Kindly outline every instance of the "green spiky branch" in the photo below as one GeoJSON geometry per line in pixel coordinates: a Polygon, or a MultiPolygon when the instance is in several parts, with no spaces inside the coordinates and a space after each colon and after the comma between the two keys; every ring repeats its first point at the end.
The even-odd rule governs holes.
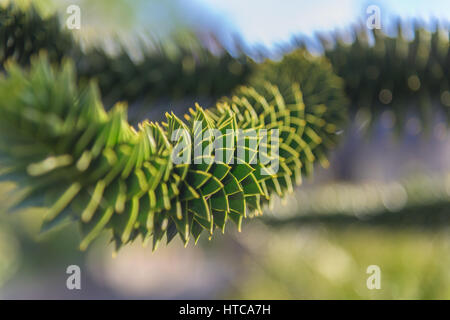
{"type": "Polygon", "coordinates": [[[58,16],[54,15],[43,18],[33,6],[23,9],[11,4],[5,7],[0,6],[0,63],[1,67],[9,59],[16,61],[23,66],[29,65],[30,58],[44,50],[52,63],[60,63],[63,57],[70,57],[76,62],[77,74],[80,80],[89,81],[96,77],[103,98],[109,103],[125,100],[131,103],[141,99],[147,102],[165,98],[174,99],[188,96],[193,97],[207,97],[215,99],[231,93],[237,86],[245,83],[252,71],[252,64],[245,56],[235,58],[222,47],[220,54],[215,55],[201,45],[198,39],[193,39],[189,49],[181,43],[177,52],[169,54],[163,47],[153,50],[141,48],[140,53],[143,57],[139,60],[134,60],[124,48],[114,56],[109,54],[102,48],[91,48],[82,50],[70,30],[61,25],[58,16]]]}
{"type": "Polygon", "coordinates": [[[433,110],[432,105],[439,106],[443,114],[450,120],[450,69],[449,32],[447,28],[437,27],[435,31],[429,31],[417,25],[413,28],[414,37],[410,40],[405,36],[402,24],[398,23],[396,36],[389,36],[379,29],[369,30],[364,27],[355,27],[352,33],[353,40],[349,43],[344,41],[344,35],[339,34],[334,37],[331,42],[325,37],[320,37],[325,50],[325,55],[331,61],[334,70],[345,82],[347,95],[352,102],[352,110],[355,112],[362,109],[367,110],[372,119],[378,118],[382,112],[388,110],[393,113],[396,119],[397,128],[401,131],[405,123],[405,118],[412,113],[419,116],[423,126],[429,126],[432,119],[433,110]]]}
{"type": "Polygon", "coordinates": [[[319,224],[323,225],[347,227],[352,226],[382,226],[392,228],[417,227],[422,228],[448,228],[448,220],[450,197],[450,173],[435,175],[418,175],[410,178],[388,183],[334,183],[297,190],[295,196],[290,198],[288,204],[277,210],[268,210],[262,220],[270,226],[280,227],[285,226],[295,227],[319,224]]]}
{"type": "MultiPolygon", "coordinates": [[[[147,242],[152,239],[154,249],[165,235],[168,242],[178,234],[185,245],[191,237],[197,241],[203,230],[212,235],[215,229],[224,230],[227,221],[231,220],[240,228],[243,217],[262,214],[261,207],[275,195],[282,196],[293,191],[293,185],[300,183],[303,174],[308,174],[317,158],[324,159],[325,151],[333,146],[341,126],[345,107],[337,77],[332,73],[330,65],[305,55],[295,57],[300,61],[309,59],[311,66],[308,71],[318,75],[303,83],[295,82],[281,91],[272,83],[255,83],[255,87],[241,87],[232,98],[221,100],[214,108],[204,109],[197,105],[183,120],[170,113],[164,123],[142,122],[136,130],[126,122],[126,107],[119,103],[109,112],[105,112],[94,83],[82,90],[77,89],[73,65],[66,62],[61,70],[53,70],[43,57],[32,64],[31,71],[25,72],[13,63],[8,68],[8,76],[0,80],[0,141],[2,178],[16,182],[18,190],[10,210],[32,205],[48,207],[43,228],[49,228],[68,218],[80,222],[83,238],[80,246],[83,250],[104,229],[110,229],[117,248],[140,236],[147,242]],[[195,160],[197,144],[181,144],[190,139],[195,142],[197,136],[208,129],[218,129],[224,137],[230,128],[233,132],[267,129],[279,129],[279,171],[274,171],[259,160],[254,163],[257,152],[245,139],[246,153],[242,164],[237,161],[238,134],[232,134],[232,147],[212,149],[207,147],[222,140],[207,134],[200,143],[203,150],[198,165],[195,160]],[[308,85],[316,89],[308,91],[307,101],[315,102],[306,106],[299,88],[308,85]],[[191,163],[173,164],[173,154],[187,156],[191,163]],[[224,162],[211,162],[206,160],[216,157],[217,153],[224,152],[224,162]],[[322,89],[325,82],[332,86],[326,90],[322,89]]],[[[258,146],[272,144],[258,138],[258,146]]],[[[268,63],[266,68],[274,68],[268,63]]]]}

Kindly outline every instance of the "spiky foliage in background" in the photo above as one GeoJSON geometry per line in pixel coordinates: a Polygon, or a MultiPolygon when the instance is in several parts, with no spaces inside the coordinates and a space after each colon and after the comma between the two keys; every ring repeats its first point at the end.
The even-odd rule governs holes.
{"type": "Polygon", "coordinates": [[[34,7],[24,10],[12,4],[5,6],[0,6],[0,65],[2,69],[6,60],[12,59],[23,66],[29,65],[31,57],[42,50],[47,50],[50,61],[60,61],[63,56],[67,55],[71,55],[74,45],[71,33],[62,29],[58,18],[54,16],[43,18],[34,7]]]}
{"type": "Polygon", "coordinates": [[[408,226],[413,226],[423,228],[448,228],[448,217],[450,198],[450,174],[444,174],[426,175],[420,174],[404,179],[387,183],[376,182],[368,183],[333,183],[296,190],[295,197],[291,197],[287,205],[280,207],[277,202],[277,210],[268,210],[262,220],[272,226],[290,226],[294,227],[318,224],[347,227],[356,225],[369,226],[381,226],[393,228],[402,228],[408,226]]]}
{"type": "Polygon", "coordinates": [[[183,97],[200,97],[217,98],[223,95],[227,95],[238,86],[245,83],[252,71],[250,60],[244,57],[236,58],[222,48],[217,56],[203,46],[197,38],[192,40],[189,48],[181,43],[177,43],[179,50],[175,53],[168,53],[161,48],[157,50],[142,49],[140,53],[143,57],[138,61],[133,60],[124,48],[116,55],[110,55],[102,48],[89,48],[83,51],[73,37],[73,32],[63,28],[56,14],[43,19],[32,5],[27,9],[23,9],[11,4],[6,7],[0,6],[0,62],[2,66],[8,58],[16,61],[23,66],[27,66],[30,62],[30,58],[44,49],[51,62],[58,63],[64,57],[69,57],[76,61],[77,73],[80,79],[87,81],[94,78],[98,80],[101,93],[106,102],[111,104],[124,99],[130,103],[140,99],[151,101],[158,99],[175,99],[183,97]]]}
{"type": "MultiPolygon", "coordinates": [[[[334,145],[345,122],[345,99],[341,88],[345,83],[354,111],[367,108],[375,119],[384,110],[394,111],[400,129],[413,101],[413,111],[422,115],[423,123],[428,125],[432,98],[437,97],[444,111],[448,114],[448,33],[441,31],[431,33],[416,27],[414,40],[406,40],[400,31],[396,38],[374,31],[375,45],[369,45],[365,31],[357,30],[355,41],[348,45],[338,39],[332,45],[326,44],[326,54],[333,66],[324,58],[313,58],[304,50],[300,49],[286,55],[281,62],[268,61],[254,66],[245,59],[236,59],[227,54],[217,57],[206,50],[194,52],[181,50],[181,54],[171,58],[164,54],[145,54],[142,61],[133,61],[125,50],[113,58],[97,48],[82,54],[69,35],[65,51],[74,59],[79,79],[97,78],[104,98],[108,101],[148,99],[202,95],[222,96],[246,80],[254,68],[248,87],[239,88],[232,97],[220,101],[215,108],[205,110],[198,107],[187,116],[187,123],[169,113],[165,126],[144,121],[136,132],[126,121],[126,109],[119,104],[106,114],[93,85],[84,90],[76,89],[68,68],[53,75],[44,61],[29,74],[22,74],[16,66],[10,78],[2,81],[4,101],[0,106],[5,125],[1,128],[3,177],[16,181],[21,191],[18,195],[16,208],[36,202],[50,209],[44,226],[50,227],[67,217],[81,222],[84,238],[80,247],[84,248],[104,229],[111,229],[118,247],[141,235],[147,242],[153,237],[154,248],[166,234],[169,241],[178,234],[186,244],[191,235],[196,241],[204,229],[211,235],[215,228],[224,229],[227,220],[232,220],[240,227],[243,216],[260,214],[262,206],[275,194],[282,196],[291,191],[295,182],[300,183],[302,175],[310,173],[317,158],[323,166],[328,166],[327,151],[334,145]],[[169,139],[177,128],[187,129],[192,140],[199,134],[195,124],[199,119],[205,129],[281,129],[281,167],[277,174],[266,176],[259,174],[262,164],[226,164],[174,166],[169,158],[178,145],[169,139]],[[332,73],[332,68],[344,79],[344,83],[332,73]],[[28,77],[35,79],[29,83],[25,81],[28,77]]],[[[59,49],[54,52],[49,39],[48,46],[42,45],[49,53],[52,62],[62,60],[59,49]]],[[[8,55],[23,65],[27,65],[31,55],[16,54],[8,55]]],[[[66,33],[54,27],[54,40],[66,33]]],[[[21,52],[21,41],[13,39],[13,43],[18,45],[14,52],[21,52]]],[[[212,150],[204,158],[214,157],[212,150]]],[[[194,145],[188,153],[193,158],[194,145]]],[[[53,18],[35,21],[58,21],[53,18]]],[[[215,140],[211,137],[205,141],[211,143],[215,140]]]]}
{"type": "MultiPolygon", "coordinates": [[[[324,54],[330,61],[334,70],[344,81],[347,94],[350,100],[352,114],[366,110],[370,116],[370,124],[374,125],[382,113],[387,111],[394,117],[396,130],[401,134],[409,116],[418,116],[421,126],[427,129],[433,124],[433,117],[439,114],[446,116],[448,123],[450,112],[449,69],[450,58],[448,29],[438,27],[432,32],[418,25],[413,26],[413,37],[405,36],[404,26],[398,22],[396,35],[389,36],[379,30],[370,31],[364,27],[355,27],[352,34],[337,34],[331,40],[323,35],[319,36],[324,49],[324,54]]],[[[364,225],[380,225],[393,227],[410,226],[420,226],[445,227],[450,205],[447,180],[443,179],[444,175],[436,175],[432,179],[428,177],[397,182],[386,185],[375,184],[371,185],[363,184],[350,185],[346,183],[337,183],[329,185],[320,185],[308,190],[299,190],[285,211],[287,216],[270,214],[263,219],[271,226],[290,225],[294,226],[318,223],[335,226],[364,225]]],[[[296,46],[305,48],[305,43],[301,39],[296,46]]]]}
{"type": "MultiPolygon", "coordinates": [[[[40,58],[28,74],[15,65],[8,66],[9,76],[0,80],[1,161],[3,178],[15,181],[19,188],[14,208],[33,203],[48,206],[44,227],[50,227],[67,217],[81,222],[83,237],[80,248],[85,248],[104,228],[111,229],[117,246],[127,243],[140,235],[147,241],[152,237],[154,249],[166,234],[168,242],[178,234],[185,243],[192,237],[197,240],[204,229],[211,235],[216,228],[223,230],[227,221],[232,220],[240,227],[243,218],[250,214],[261,214],[261,206],[275,194],[281,196],[292,191],[294,183],[301,183],[301,176],[330,144],[341,125],[338,114],[345,111],[345,106],[334,103],[328,105],[320,104],[340,94],[338,86],[323,92],[323,82],[338,84],[337,78],[322,61],[312,61],[312,69],[323,75],[310,85],[317,88],[310,91],[308,101],[317,101],[311,105],[305,105],[298,83],[293,83],[283,96],[275,85],[269,83],[240,88],[233,97],[223,100],[213,108],[206,110],[197,105],[183,121],[172,114],[167,114],[167,122],[162,124],[143,121],[137,131],[126,122],[126,107],[119,103],[107,114],[100,101],[94,84],[81,91],[76,85],[73,67],[67,62],[61,70],[53,70],[45,59],[40,58]],[[249,138],[244,139],[247,149],[242,163],[238,163],[236,146],[240,143],[237,134],[232,134],[233,147],[212,150],[212,145],[220,139],[207,134],[207,129],[218,129],[223,136],[228,135],[227,129],[247,131],[265,129],[278,129],[280,134],[279,145],[279,169],[276,173],[259,160],[252,164],[252,159],[259,156],[249,138]],[[172,154],[181,154],[191,160],[191,164],[172,164],[172,154]],[[200,164],[193,164],[197,147],[201,149],[200,164]],[[222,150],[224,162],[210,162],[222,150]],[[198,145],[194,145],[200,134],[206,134],[198,145]],[[182,147],[190,137],[194,144],[182,147]],[[179,136],[176,129],[186,129],[179,136]],[[176,133],[175,142],[169,139],[176,133]]],[[[268,157],[272,157],[270,150],[271,135],[265,141],[258,137],[258,145],[269,145],[268,157]]],[[[313,58],[299,55],[298,60],[313,58]]],[[[271,69],[277,66],[268,64],[266,68],[271,69]]],[[[307,87],[305,79],[300,85],[307,87]]]]}
{"type": "MultiPolygon", "coordinates": [[[[298,49],[288,54],[284,55],[283,59],[279,62],[268,60],[258,66],[258,70],[254,74],[251,82],[253,86],[260,86],[262,82],[268,81],[277,85],[285,99],[291,99],[289,89],[293,83],[299,84],[303,97],[306,106],[315,110],[306,115],[308,122],[315,125],[314,132],[322,140],[313,151],[314,157],[318,159],[323,167],[328,167],[329,163],[327,159],[328,150],[335,145],[339,137],[338,130],[344,128],[347,122],[347,118],[346,107],[348,102],[342,89],[344,86],[343,80],[333,74],[332,67],[327,59],[322,57],[313,58],[306,50],[298,49]],[[327,118],[322,117],[326,115],[327,118]]],[[[308,143],[315,141],[314,135],[307,139],[308,143]]]]}
{"type": "Polygon", "coordinates": [[[370,32],[366,28],[358,27],[353,30],[353,39],[351,43],[345,43],[343,35],[337,35],[330,43],[325,37],[321,37],[325,50],[325,56],[329,58],[333,66],[334,71],[345,80],[347,94],[352,102],[353,112],[363,109],[368,110],[372,120],[378,118],[381,113],[386,110],[392,111],[395,116],[397,128],[401,131],[407,116],[411,114],[419,115],[424,128],[430,124],[433,112],[432,103],[437,102],[445,116],[450,117],[450,69],[449,34],[447,29],[438,28],[433,33],[420,26],[414,26],[414,39],[406,39],[401,23],[397,23],[397,35],[391,37],[379,30],[375,29],[370,32]],[[374,40],[374,44],[370,44],[370,37],[374,40]]]}

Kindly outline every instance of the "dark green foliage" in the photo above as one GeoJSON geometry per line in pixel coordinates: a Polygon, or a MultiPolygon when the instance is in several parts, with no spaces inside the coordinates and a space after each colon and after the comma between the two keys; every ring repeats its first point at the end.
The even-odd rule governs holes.
{"type": "Polygon", "coordinates": [[[391,37],[379,30],[374,29],[370,34],[368,30],[362,27],[354,29],[354,40],[350,43],[346,43],[339,34],[331,44],[322,38],[325,49],[325,54],[330,60],[336,73],[345,80],[347,94],[352,102],[352,107],[355,112],[363,108],[368,111],[373,119],[378,117],[384,110],[391,110],[395,116],[397,128],[401,129],[405,122],[405,117],[411,114],[419,115],[422,123],[425,127],[430,124],[433,112],[432,103],[436,102],[448,118],[450,114],[450,67],[449,34],[447,29],[441,29],[431,32],[417,26],[414,29],[414,39],[406,39],[400,23],[395,37],[391,37]],[[368,43],[372,36],[374,44],[368,43]]]}
{"type": "Polygon", "coordinates": [[[108,104],[124,100],[130,103],[140,99],[150,101],[158,99],[168,99],[172,100],[184,97],[199,97],[216,98],[228,94],[239,85],[244,85],[252,71],[252,65],[246,57],[234,58],[223,48],[218,56],[213,54],[196,40],[195,48],[185,48],[180,42],[178,51],[174,54],[169,54],[161,49],[156,50],[142,49],[143,60],[134,62],[124,48],[119,54],[113,56],[98,48],[91,48],[83,51],[73,37],[73,32],[62,26],[57,16],[53,15],[43,19],[32,5],[26,11],[14,5],[4,7],[0,6],[0,62],[2,66],[7,59],[11,59],[23,66],[28,66],[31,57],[43,50],[47,53],[50,61],[56,63],[60,62],[63,57],[69,57],[76,61],[77,73],[80,79],[87,81],[96,78],[98,82],[102,96],[108,104]]]}
{"type": "MultiPolygon", "coordinates": [[[[0,80],[0,146],[2,177],[16,182],[18,187],[14,208],[33,205],[48,206],[43,228],[49,228],[67,218],[80,221],[83,237],[81,248],[85,248],[103,229],[111,229],[117,248],[141,235],[145,242],[152,239],[154,249],[165,235],[168,241],[178,234],[185,244],[191,236],[196,241],[205,229],[210,236],[216,228],[223,230],[228,219],[240,226],[244,216],[262,214],[261,207],[274,194],[281,196],[292,191],[294,185],[301,182],[302,173],[310,171],[317,156],[322,159],[340,127],[342,116],[336,116],[336,112],[345,112],[345,105],[336,105],[331,97],[340,97],[337,79],[330,71],[328,65],[301,54],[294,59],[311,61],[321,80],[311,83],[314,89],[309,90],[311,105],[305,105],[297,82],[283,88],[284,96],[273,83],[255,83],[255,87],[241,87],[234,96],[218,103],[215,108],[204,109],[197,105],[183,121],[172,114],[166,114],[167,121],[161,124],[143,121],[137,131],[126,122],[126,107],[119,103],[106,114],[93,84],[81,91],[77,89],[73,67],[67,62],[61,71],[52,69],[44,58],[35,62],[30,72],[24,72],[16,65],[10,65],[8,77],[0,80]],[[261,129],[278,129],[280,134],[279,145],[279,171],[273,170],[258,157],[262,154],[250,142],[251,138],[243,139],[247,147],[243,163],[237,163],[238,135],[261,129]],[[207,161],[225,149],[210,149],[213,143],[221,143],[218,136],[208,135],[207,129],[218,129],[221,137],[227,134],[234,142],[222,163],[207,161]],[[173,155],[185,155],[192,163],[173,164],[173,155]],[[333,83],[337,86],[323,92],[322,83],[333,83]],[[200,144],[203,151],[198,157],[195,150],[200,144]],[[195,138],[205,133],[200,143],[195,138]],[[250,162],[255,155],[259,159],[254,163],[250,162]],[[193,144],[183,145],[190,138],[193,144]],[[177,134],[177,129],[187,130],[177,134]],[[329,98],[330,105],[323,104],[329,98]],[[231,137],[226,129],[232,129],[231,137]]],[[[256,146],[269,145],[267,155],[273,160],[271,134],[265,142],[258,134],[256,146]]],[[[267,72],[279,65],[266,63],[267,72]]]]}
{"type": "Polygon", "coordinates": [[[289,226],[294,228],[315,224],[347,228],[351,226],[381,226],[391,228],[397,228],[414,227],[422,229],[429,228],[448,228],[448,221],[450,193],[450,175],[441,173],[434,175],[419,175],[398,181],[386,183],[334,183],[299,189],[288,205],[279,210],[269,210],[262,219],[270,226],[289,226]]]}

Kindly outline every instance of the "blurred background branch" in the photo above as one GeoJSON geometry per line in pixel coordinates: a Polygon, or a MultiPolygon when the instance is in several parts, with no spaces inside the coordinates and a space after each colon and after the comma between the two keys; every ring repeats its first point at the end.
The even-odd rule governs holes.
{"type": "Polygon", "coordinates": [[[450,174],[445,175],[441,174],[437,176],[427,175],[411,177],[404,181],[385,183],[331,183],[323,185],[300,188],[294,195],[275,202],[272,209],[267,210],[266,215],[262,218],[265,223],[271,226],[290,226],[294,228],[314,224],[322,224],[341,227],[364,225],[382,226],[389,228],[401,228],[414,226],[420,228],[448,228],[450,209],[450,174]]]}

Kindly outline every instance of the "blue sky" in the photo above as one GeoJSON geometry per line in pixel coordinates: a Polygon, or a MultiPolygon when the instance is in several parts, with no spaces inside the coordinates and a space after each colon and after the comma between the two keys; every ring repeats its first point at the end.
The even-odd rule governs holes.
{"type": "Polygon", "coordinates": [[[270,47],[274,44],[288,40],[291,35],[300,34],[311,35],[315,31],[323,31],[346,27],[350,24],[366,17],[365,10],[369,5],[374,4],[381,7],[381,17],[384,24],[388,25],[394,15],[404,18],[419,18],[426,21],[433,17],[450,20],[450,0],[374,0],[370,1],[362,0],[251,0],[195,0],[200,4],[209,8],[217,18],[225,21],[230,26],[241,34],[245,40],[252,44],[259,43],[270,47]]]}

